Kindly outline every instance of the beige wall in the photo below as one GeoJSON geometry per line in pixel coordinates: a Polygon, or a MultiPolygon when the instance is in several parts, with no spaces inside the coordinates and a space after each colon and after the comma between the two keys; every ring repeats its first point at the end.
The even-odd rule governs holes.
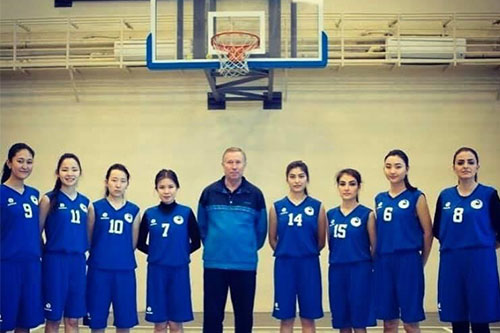
{"type": "MultiPolygon", "coordinates": [[[[361,202],[371,207],[375,194],[389,188],[382,171],[383,157],[388,150],[397,147],[409,152],[411,166],[410,180],[426,193],[432,214],[439,190],[456,182],[450,166],[454,150],[463,145],[477,147],[481,160],[480,180],[498,188],[500,184],[498,169],[500,162],[500,103],[497,97],[498,70],[475,67],[444,70],[440,67],[387,69],[381,67],[334,70],[278,72],[276,88],[284,91],[286,99],[282,111],[263,111],[259,103],[229,103],[227,111],[206,111],[207,85],[204,76],[196,71],[152,73],[144,69],[134,69],[130,72],[117,70],[85,70],[75,76],[80,102],[76,102],[67,71],[41,71],[28,74],[2,72],[0,124],[1,157],[5,158],[7,149],[14,142],[25,141],[36,149],[35,170],[28,182],[44,192],[50,190],[54,181],[53,173],[58,156],[65,152],[74,152],[81,158],[84,173],[78,190],[95,200],[102,196],[104,173],[111,163],[122,162],[130,169],[132,177],[127,196],[143,209],[156,204],[158,200],[153,189],[153,176],[162,167],[172,168],[178,172],[181,185],[178,201],[196,209],[198,197],[204,186],[221,176],[220,156],[225,147],[234,145],[244,147],[248,156],[247,178],[263,189],[268,206],[287,193],[284,172],[287,163],[295,159],[303,159],[309,164],[311,176],[310,192],[329,208],[340,203],[334,185],[334,173],[343,167],[354,167],[361,171],[364,178],[361,202]]],[[[272,254],[267,242],[260,254],[256,311],[270,311],[272,304],[272,254]]],[[[426,270],[426,307],[428,311],[436,311],[437,247],[437,242],[426,270]]],[[[194,308],[197,312],[202,310],[202,275],[201,250],[193,255],[191,264],[194,308]]],[[[143,254],[138,253],[139,267],[137,271],[140,309],[144,309],[146,267],[143,254]]],[[[325,310],[327,303],[327,250],[322,252],[325,310]]]]}

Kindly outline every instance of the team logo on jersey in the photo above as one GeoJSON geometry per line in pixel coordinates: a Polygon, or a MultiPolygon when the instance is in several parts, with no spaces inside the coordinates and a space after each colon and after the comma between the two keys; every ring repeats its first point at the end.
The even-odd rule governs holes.
{"type": "Polygon", "coordinates": [[[483,207],[483,203],[480,199],[476,199],[476,200],[471,201],[470,206],[475,209],[481,209],[483,207]]]}
{"type": "Polygon", "coordinates": [[[179,225],[183,223],[184,222],[184,218],[182,216],[178,215],[177,215],[173,217],[173,222],[179,225]]]}
{"type": "Polygon", "coordinates": [[[443,208],[444,209],[451,209],[451,202],[446,202],[443,208]]]}
{"type": "Polygon", "coordinates": [[[87,213],[88,211],[88,209],[86,205],[82,203],[80,204],[80,208],[83,212],[87,213]]]}
{"type": "Polygon", "coordinates": [[[124,216],[125,221],[129,223],[132,223],[133,219],[133,218],[132,214],[128,213],[127,212],[124,216]]]}
{"type": "Polygon", "coordinates": [[[277,301],[274,305],[274,309],[277,311],[279,311],[280,310],[278,302],[277,301]]]}
{"type": "Polygon", "coordinates": [[[286,207],[283,207],[280,212],[280,215],[284,215],[288,213],[286,207]]]}
{"type": "Polygon", "coordinates": [[[441,304],[442,303],[438,303],[437,308],[438,308],[438,312],[441,312],[442,311],[441,304]]]}
{"type": "Polygon", "coordinates": [[[8,198],[8,203],[7,205],[9,206],[16,205],[16,203],[14,199],[12,198],[8,198]]]}
{"type": "Polygon", "coordinates": [[[52,310],[51,305],[50,303],[46,303],[44,309],[46,311],[47,311],[51,312],[52,310]]]}
{"type": "Polygon", "coordinates": [[[153,314],[153,310],[152,310],[151,306],[147,306],[146,310],[146,314],[152,315],[153,314]]]}
{"type": "Polygon", "coordinates": [[[409,207],[410,206],[410,202],[406,199],[402,199],[404,200],[399,201],[398,206],[403,209],[405,209],[409,207]]]}
{"type": "Polygon", "coordinates": [[[66,209],[66,207],[64,203],[60,203],[58,209],[66,209]]]}
{"type": "Polygon", "coordinates": [[[36,196],[32,195],[31,194],[30,198],[32,202],[36,205],[38,205],[38,198],[36,196]]]}
{"type": "Polygon", "coordinates": [[[305,208],[304,209],[304,213],[309,216],[315,215],[314,214],[314,208],[310,206],[309,206],[305,208]]]}
{"type": "Polygon", "coordinates": [[[383,202],[379,202],[377,205],[377,209],[381,209],[383,206],[383,202]]]}
{"type": "Polygon", "coordinates": [[[350,221],[351,225],[355,227],[359,227],[361,224],[362,223],[360,218],[358,217],[353,217],[350,221]]]}
{"type": "Polygon", "coordinates": [[[330,222],[329,226],[332,227],[334,226],[335,222],[335,221],[333,218],[330,222]]]}
{"type": "Polygon", "coordinates": [[[108,214],[107,212],[103,212],[101,215],[101,219],[104,220],[108,220],[109,218],[108,214]]]}
{"type": "Polygon", "coordinates": [[[156,226],[157,224],[157,223],[156,219],[152,219],[150,222],[150,226],[156,226]]]}

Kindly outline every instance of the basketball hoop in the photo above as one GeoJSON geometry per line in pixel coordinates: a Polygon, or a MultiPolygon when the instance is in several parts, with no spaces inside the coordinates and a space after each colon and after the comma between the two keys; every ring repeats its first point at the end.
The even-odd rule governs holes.
{"type": "Polygon", "coordinates": [[[216,51],[221,64],[219,71],[220,74],[225,77],[236,77],[248,74],[249,70],[247,61],[250,51],[259,47],[260,41],[259,36],[252,33],[240,31],[229,31],[216,34],[211,38],[211,44],[216,51]]]}

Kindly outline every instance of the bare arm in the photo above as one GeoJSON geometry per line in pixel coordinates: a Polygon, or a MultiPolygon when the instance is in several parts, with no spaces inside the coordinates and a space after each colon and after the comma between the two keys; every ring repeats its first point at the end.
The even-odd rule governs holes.
{"type": "Polygon", "coordinates": [[[49,211],[50,207],[50,200],[47,195],[44,195],[41,200],[39,204],[39,224],[40,234],[42,234],[49,211]]]}
{"type": "Polygon", "coordinates": [[[133,248],[135,249],[137,245],[139,233],[141,219],[141,215],[140,212],[138,212],[133,223],[133,248]]]}
{"type": "Polygon", "coordinates": [[[326,215],[325,210],[323,205],[321,205],[319,214],[318,219],[318,248],[320,252],[325,246],[326,238],[326,224],[327,226],[326,219],[326,215]]]}
{"type": "Polygon", "coordinates": [[[370,244],[370,252],[373,258],[376,248],[376,234],[375,215],[373,211],[369,213],[369,215],[367,224],[367,228],[370,244]]]}
{"type": "Polygon", "coordinates": [[[87,215],[87,232],[89,244],[91,243],[95,220],[95,213],[94,208],[92,203],[89,203],[87,215]]]}
{"type": "Polygon", "coordinates": [[[276,213],[274,207],[274,205],[271,205],[271,207],[269,211],[269,242],[272,249],[274,250],[276,249],[277,241],[278,241],[277,234],[277,218],[276,213]]]}
{"type": "Polygon", "coordinates": [[[430,254],[433,239],[432,222],[428,206],[426,199],[424,195],[420,195],[420,196],[417,202],[416,208],[416,212],[422,228],[424,233],[423,237],[424,239],[424,244],[422,252],[422,256],[424,267],[426,263],[430,254]]]}

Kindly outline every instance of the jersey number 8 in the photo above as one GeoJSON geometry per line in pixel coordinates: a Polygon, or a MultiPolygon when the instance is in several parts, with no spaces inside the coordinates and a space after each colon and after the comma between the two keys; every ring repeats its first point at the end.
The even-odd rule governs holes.
{"type": "Polygon", "coordinates": [[[453,222],[456,223],[462,223],[463,219],[463,216],[464,208],[458,207],[454,209],[453,216],[453,222]]]}

